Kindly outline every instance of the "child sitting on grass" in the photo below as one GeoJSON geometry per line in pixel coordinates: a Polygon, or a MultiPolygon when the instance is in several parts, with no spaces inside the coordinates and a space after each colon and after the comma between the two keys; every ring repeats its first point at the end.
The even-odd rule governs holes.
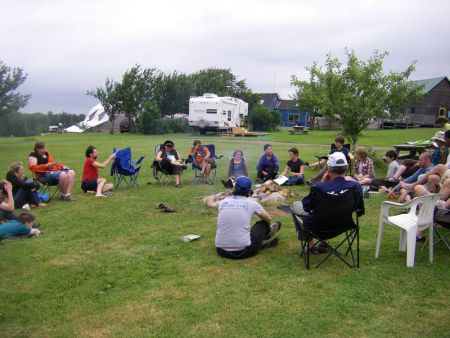
{"type": "Polygon", "coordinates": [[[41,232],[37,229],[33,229],[35,218],[32,214],[28,213],[22,213],[17,216],[17,220],[10,220],[4,223],[0,223],[0,240],[8,238],[19,237],[29,237],[38,236],[41,232]]]}
{"type": "Polygon", "coordinates": [[[368,149],[365,147],[358,147],[355,152],[356,156],[355,161],[355,172],[353,176],[354,179],[363,186],[370,185],[375,178],[375,173],[373,161],[368,157],[368,149]]]}
{"type": "Polygon", "coordinates": [[[398,184],[398,179],[395,178],[395,175],[400,165],[397,160],[399,154],[394,150],[390,150],[386,152],[386,153],[383,159],[388,166],[386,177],[382,179],[377,179],[373,180],[370,186],[372,190],[376,190],[384,192],[388,192],[388,188],[391,188],[398,184]]]}

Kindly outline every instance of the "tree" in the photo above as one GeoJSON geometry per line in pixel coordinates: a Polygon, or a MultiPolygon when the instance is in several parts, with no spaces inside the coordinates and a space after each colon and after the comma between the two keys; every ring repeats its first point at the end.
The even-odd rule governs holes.
{"type": "Polygon", "coordinates": [[[281,116],[279,111],[272,111],[265,108],[262,105],[258,104],[253,107],[252,112],[248,115],[248,120],[252,130],[261,131],[271,131],[275,130],[277,126],[281,125],[281,116]]]}
{"type": "Polygon", "coordinates": [[[347,63],[344,68],[342,62],[328,54],[324,70],[315,62],[310,68],[306,68],[310,74],[310,81],[301,81],[296,76],[292,76],[292,84],[297,87],[296,99],[300,107],[313,113],[322,115],[338,121],[342,126],[344,135],[349,138],[354,148],[361,132],[378,119],[395,119],[402,113],[406,104],[419,98],[422,94],[422,87],[412,85],[409,78],[415,69],[415,61],[400,73],[395,72],[383,73],[383,60],[389,53],[380,53],[376,50],[368,61],[359,60],[354,51],[346,49],[347,63]]]}
{"type": "Polygon", "coordinates": [[[98,87],[94,90],[88,91],[87,94],[96,98],[100,101],[112,124],[111,129],[111,133],[114,134],[114,127],[116,115],[122,111],[121,86],[121,84],[107,78],[105,83],[105,87],[98,87]]]}
{"type": "Polygon", "coordinates": [[[160,129],[161,112],[159,108],[154,101],[149,100],[144,102],[143,110],[141,115],[139,127],[141,133],[146,134],[156,134],[161,132],[160,129]]]}
{"type": "Polygon", "coordinates": [[[130,122],[132,126],[131,120],[137,120],[144,106],[145,101],[148,100],[153,99],[152,91],[158,71],[154,68],[148,69],[143,69],[140,65],[136,65],[124,73],[120,87],[121,90],[120,95],[122,102],[121,107],[122,105],[123,112],[130,122]]]}
{"type": "Polygon", "coordinates": [[[13,112],[17,112],[21,108],[25,107],[31,95],[24,95],[15,91],[26,80],[27,74],[24,74],[22,68],[11,68],[1,61],[0,62],[0,116],[3,116],[9,113],[13,112]]]}

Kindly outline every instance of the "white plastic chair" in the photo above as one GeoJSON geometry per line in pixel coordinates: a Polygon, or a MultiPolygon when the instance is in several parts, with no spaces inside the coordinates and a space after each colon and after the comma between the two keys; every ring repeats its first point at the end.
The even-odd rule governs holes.
{"type": "Polygon", "coordinates": [[[411,201],[404,204],[388,201],[384,201],[381,206],[380,219],[379,224],[378,235],[375,258],[379,258],[383,228],[385,223],[400,227],[400,232],[399,251],[407,251],[407,267],[414,267],[415,252],[416,246],[416,234],[418,230],[430,229],[429,234],[430,245],[429,252],[429,259],[432,264],[433,260],[433,223],[434,209],[436,202],[440,199],[440,194],[430,194],[412,199],[411,201]],[[389,216],[389,212],[390,208],[409,209],[409,213],[389,216]],[[419,205],[419,210],[416,209],[419,205]]]}

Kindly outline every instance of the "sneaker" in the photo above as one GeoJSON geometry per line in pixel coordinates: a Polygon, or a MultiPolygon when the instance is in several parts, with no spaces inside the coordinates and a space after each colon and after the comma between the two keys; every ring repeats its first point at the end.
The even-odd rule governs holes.
{"type": "Polygon", "coordinates": [[[228,181],[226,181],[222,179],[221,180],[221,181],[224,187],[227,188],[228,188],[228,181]]]}
{"type": "Polygon", "coordinates": [[[182,188],[182,185],[180,184],[176,184],[176,186],[174,187],[178,188],[182,188]]]}
{"type": "Polygon", "coordinates": [[[69,195],[65,195],[67,196],[63,196],[63,200],[66,201],[76,201],[76,200],[73,196],[69,195]]]}
{"type": "Polygon", "coordinates": [[[271,229],[268,235],[266,235],[266,239],[268,239],[274,236],[281,228],[281,222],[277,221],[271,225],[270,228],[271,229]]]}
{"type": "Polygon", "coordinates": [[[278,237],[274,237],[263,241],[261,247],[262,248],[268,248],[273,247],[277,245],[278,245],[279,241],[278,237]]]}
{"type": "Polygon", "coordinates": [[[105,196],[110,196],[114,194],[110,191],[107,191],[102,194],[105,196]]]}

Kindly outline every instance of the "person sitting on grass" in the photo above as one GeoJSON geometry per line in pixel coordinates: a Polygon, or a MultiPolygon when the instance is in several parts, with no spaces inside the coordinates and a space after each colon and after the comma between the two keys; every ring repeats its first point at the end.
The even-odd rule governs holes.
{"type": "Polygon", "coordinates": [[[14,198],[15,208],[19,209],[28,204],[31,208],[35,208],[39,206],[44,207],[47,205],[40,202],[39,197],[37,192],[40,186],[38,182],[32,179],[26,177],[24,169],[22,162],[16,162],[11,165],[9,170],[6,176],[6,180],[12,184],[12,191],[14,198]]]}
{"type": "Polygon", "coordinates": [[[365,147],[358,147],[355,151],[356,156],[355,163],[354,173],[353,178],[362,185],[365,186],[370,185],[375,178],[375,171],[373,162],[368,156],[368,149],[365,147]]]}
{"type": "Polygon", "coordinates": [[[304,184],[304,162],[298,158],[299,151],[295,147],[288,150],[289,158],[290,158],[286,165],[282,174],[280,175],[287,177],[288,172],[291,171],[291,175],[287,178],[289,179],[283,184],[288,186],[304,184]]]}
{"type": "Polygon", "coordinates": [[[269,180],[276,178],[279,168],[279,163],[277,157],[273,152],[271,144],[264,144],[264,154],[260,158],[256,168],[257,170],[257,183],[263,183],[269,180]]]}
{"type": "Polygon", "coordinates": [[[277,241],[276,233],[280,230],[281,222],[276,222],[270,226],[272,218],[259,203],[250,198],[252,194],[251,188],[252,184],[251,179],[245,176],[240,176],[236,180],[233,196],[228,197],[220,201],[218,209],[217,227],[215,241],[216,250],[219,256],[231,259],[241,259],[254,256],[262,248],[276,245],[277,241]],[[254,215],[258,216],[261,220],[251,226],[251,220],[254,215]]]}
{"type": "Polygon", "coordinates": [[[30,171],[34,173],[40,183],[54,185],[58,184],[61,192],[61,199],[65,201],[75,201],[76,199],[71,196],[71,194],[75,180],[75,172],[62,164],[56,163],[51,154],[47,150],[45,142],[37,141],[34,148],[34,152],[30,153],[28,160],[28,164],[30,171]]]}
{"type": "Polygon", "coordinates": [[[393,187],[389,195],[390,198],[394,198],[397,193],[399,193],[399,202],[403,203],[411,200],[411,196],[413,193],[413,191],[408,189],[408,186],[403,187],[404,184],[414,183],[418,180],[420,176],[425,174],[432,170],[434,166],[431,162],[432,157],[430,152],[426,151],[421,153],[419,157],[419,169],[412,175],[406,179],[402,182],[393,187]]]}
{"type": "MultiPolygon", "coordinates": [[[[449,151],[448,147],[450,142],[449,143],[450,140],[444,136],[444,132],[437,132],[433,138],[433,139],[437,146],[433,153],[432,154],[432,162],[434,165],[445,164],[447,163],[447,159],[449,155],[449,151]]],[[[450,134],[450,130],[448,133],[450,134]]]]}
{"type": "Polygon", "coordinates": [[[182,170],[188,167],[183,163],[181,158],[178,152],[174,148],[174,144],[171,140],[166,140],[163,145],[163,149],[159,150],[157,154],[155,160],[159,162],[160,166],[164,171],[170,175],[174,175],[175,178],[176,188],[182,188],[181,184],[180,177],[182,170]]]}
{"type": "Polygon", "coordinates": [[[248,176],[248,171],[246,159],[243,157],[243,153],[241,149],[237,149],[233,151],[233,156],[230,158],[228,170],[228,180],[221,180],[221,181],[225,188],[233,188],[235,183],[236,178],[240,176],[248,176]]]}
{"type": "MultiPolygon", "coordinates": [[[[330,154],[330,155],[336,152],[342,152],[345,156],[348,164],[351,160],[355,159],[353,157],[353,156],[348,148],[344,147],[344,143],[345,141],[344,137],[340,136],[337,136],[334,143],[335,147],[331,149],[330,154]]],[[[307,181],[308,185],[313,185],[322,180],[324,176],[327,172],[327,168],[326,163],[325,163],[324,167],[312,178],[307,181]]],[[[310,165],[309,168],[314,168],[317,166],[321,165],[323,163],[320,161],[310,165]]]]}
{"type": "Polygon", "coordinates": [[[210,158],[211,155],[209,149],[206,147],[201,145],[201,140],[193,140],[193,147],[188,151],[188,156],[193,162],[193,166],[200,170],[200,175],[204,180],[204,184],[214,184],[209,178],[210,173],[215,164],[214,158],[210,158]]]}
{"type": "Polygon", "coordinates": [[[99,178],[98,173],[99,168],[103,169],[107,167],[115,158],[115,153],[111,154],[106,161],[102,162],[104,163],[97,162],[97,158],[98,154],[97,149],[91,145],[86,149],[85,153],[86,159],[84,163],[82,178],[81,189],[85,192],[95,193],[95,197],[105,197],[111,195],[111,190],[114,188],[113,184],[107,182],[106,178],[99,178]]]}
{"type": "MultiPolygon", "coordinates": [[[[359,183],[350,178],[346,179],[345,175],[348,169],[348,164],[345,154],[341,152],[335,152],[328,157],[327,164],[327,172],[324,176],[330,179],[322,183],[317,183],[314,187],[323,192],[338,196],[344,194],[349,189],[357,189],[357,203],[359,212],[359,216],[363,215],[365,211],[362,187],[359,183]]],[[[297,207],[295,213],[301,216],[301,220],[306,228],[313,223],[314,215],[311,211],[311,192],[300,202],[302,203],[294,202],[297,207]]],[[[327,252],[326,248],[320,246],[314,246],[314,241],[310,238],[304,238],[304,233],[299,232],[297,235],[299,240],[309,240],[308,248],[312,248],[310,252],[315,254],[327,252]]]]}
{"type": "Polygon", "coordinates": [[[10,220],[6,222],[0,224],[0,241],[7,238],[22,237],[29,237],[38,236],[41,232],[37,229],[33,228],[35,218],[32,214],[28,213],[22,213],[18,215],[16,220],[10,220]]]}
{"type": "Polygon", "coordinates": [[[372,190],[377,190],[385,192],[388,192],[388,188],[391,188],[398,184],[398,180],[395,179],[394,176],[400,166],[397,160],[399,154],[394,150],[388,150],[383,158],[388,167],[385,179],[374,179],[370,185],[372,190]]]}
{"type": "Polygon", "coordinates": [[[1,181],[0,184],[0,220],[16,220],[17,216],[14,213],[15,206],[11,183],[7,181],[1,181]]]}
{"type": "MultiPolygon", "coordinates": [[[[447,178],[442,184],[440,191],[441,198],[436,204],[434,211],[434,221],[437,223],[450,223],[450,178],[447,178]]],[[[415,185],[414,190],[415,196],[422,196],[427,195],[431,193],[424,185],[415,185]]],[[[416,237],[416,242],[424,242],[426,239],[424,230],[422,230],[417,232],[416,237]]]]}

